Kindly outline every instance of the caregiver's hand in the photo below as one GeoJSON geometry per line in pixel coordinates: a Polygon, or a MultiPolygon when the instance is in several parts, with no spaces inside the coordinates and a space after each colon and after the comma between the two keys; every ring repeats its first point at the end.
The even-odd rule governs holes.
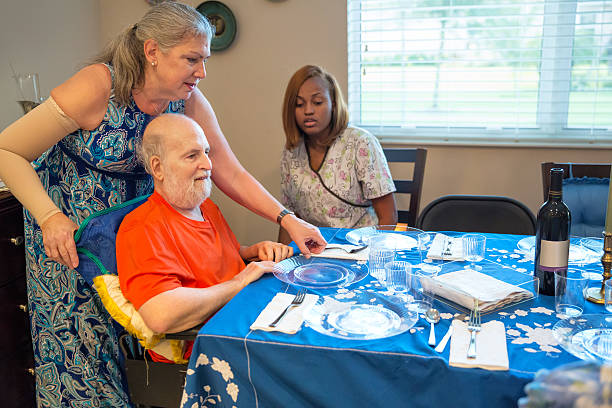
{"type": "Polygon", "coordinates": [[[71,268],[76,268],[79,262],[76,249],[76,245],[74,239],[74,231],[78,229],[78,225],[73,222],[72,220],[62,213],[57,213],[45,221],[41,227],[43,235],[43,242],[46,254],[49,258],[71,268]]]}
{"type": "Polygon", "coordinates": [[[302,220],[294,215],[289,215],[282,218],[281,225],[289,234],[298,247],[301,253],[307,258],[309,258],[311,253],[319,254],[326,248],[327,243],[321,234],[318,228],[302,220]]]}

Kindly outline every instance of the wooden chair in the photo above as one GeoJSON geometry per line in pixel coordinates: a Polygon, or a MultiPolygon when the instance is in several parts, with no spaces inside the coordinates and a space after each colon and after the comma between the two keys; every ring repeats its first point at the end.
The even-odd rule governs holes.
{"type": "Polygon", "coordinates": [[[611,164],[583,163],[565,163],[545,162],[541,164],[542,175],[543,197],[544,201],[547,201],[550,184],[550,170],[553,168],[562,168],[564,172],[563,178],[566,179],[576,177],[585,177],[608,178],[610,177],[610,172],[611,164]]]}
{"type": "Polygon", "coordinates": [[[415,148],[385,148],[383,150],[388,163],[414,163],[414,168],[411,179],[407,179],[404,175],[398,176],[396,172],[392,172],[396,190],[396,194],[410,194],[410,199],[408,209],[398,209],[398,222],[407,224],[415,227],[420,203],[424,174],[427,153],[427,149],[415,148]]]}
{"type": "Polygon", "coordinates": [[[533,214],[525,205],[514,199],[508,197],[498,196],[466,195],[445,195],[431,202],[422,210],[417,223],[417,228],[429,231],[450,231],[496,233],[535,235],[535,218],[533,214]]]}

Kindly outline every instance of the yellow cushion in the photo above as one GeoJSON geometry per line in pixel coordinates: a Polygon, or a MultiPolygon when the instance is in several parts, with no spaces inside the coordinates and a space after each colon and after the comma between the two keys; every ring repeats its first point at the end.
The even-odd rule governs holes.
{"type": "Polygon", "coordinates": [[[183,353],[185,342],[181,340],[164,340],[164,333],[156,333],[147,326],[141,316],[130,301],[126,299],[121,291],[118,276],[110,274],[104,274],[93,277],[93,284],[100,297],[102,302],[112,317],[132,335],[137,338],[142,346],[146,349],[150,349],[170,360],[176,363],[184,364],[188,362],[183,358],[183,353]]]}

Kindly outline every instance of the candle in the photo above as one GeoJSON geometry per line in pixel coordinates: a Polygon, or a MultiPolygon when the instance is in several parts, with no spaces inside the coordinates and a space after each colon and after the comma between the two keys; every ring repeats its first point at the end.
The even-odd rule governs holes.
{"type": "Polygon", "coordinates": [[[607,208],[606,218],[605,225],[605,232],[608,233],[612,233],[612,165],[611,168],[611,172],[610,177],[609,190],[607,208]]]}

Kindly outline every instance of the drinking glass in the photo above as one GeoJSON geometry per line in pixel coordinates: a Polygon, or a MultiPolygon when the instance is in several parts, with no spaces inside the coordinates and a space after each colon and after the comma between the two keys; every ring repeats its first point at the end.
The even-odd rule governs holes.
{"type": "Polygon", "coordinates": [[[384,284],[386,275],[385,266],[386,264],[395,260],[397,249],[393,240],[389,238],[386,234],[376,234],[368,238],[369,252],[369,274],[373,277],[383,284],[384,284]]]}
{"type": "Polygon", "coordinates": [[[463,255],[466,262],[467,260],[471,264],[465,268],[470,269],[478,271],[483,269],[481,266],[475,264],[476,262],[480,262],[484,257],[485,253],[485,248],[486,236],[479,234],[465,234],[462,238],[463,255]]]}
{"type": "Polygon", "coordinates": [[[604,303],[605,301],[605,308],[608,312],[612,312],[612,279],[607,279],[604,284],[605,296],[604,303]]]}
{"type": "Polygon", "coordinates": [[[408,290],[408,279],[413,267],[409,262],[403,261],[393,261],[385,264],[385,270],[386,274],[385,283],[386,287],[391,291],[395,293],[406,293],[408,290]]]}
{"type": "Polygon", "coordinates": [[[417,238],[418,242],[418,249],[420,257],[420,264],[417,266],[422,270],[431,273],[433,272],[438,273],[441,271],[441,261],[439,260],[428,259],[427,255],[435,237],[438,232],[423,232],[418,234],[417,238]]]}
{"type": "Polygon", "coordinates": [[[17,97],[17,101],[26,113],[35,107],[40,103],[40,97],[38,77],[38,73],[24,73],[22,74],[16,74],[14,78],[16,82],[18,94],[17,97]]]}
{"type": "Polygon", "coordinates": [[[416,306],[416,310],[420,313],[425,313],[432,307],[434,295],[433,290],[434,286],[432,280],[437,274],[437,272],[430,273],[422,270],[414,270],[408,273],[408,294],[412,297],[412,301],[416,306]]]}
{"type": "Polygon", "coordinates": [[[584,292],[587,286],[588,279],[581,270],[569,268],[566,270],[559,270],[555,271],[555,309],[557,313],[570,317],[580,316],[583,312],[585,299],[584,292]]]}

